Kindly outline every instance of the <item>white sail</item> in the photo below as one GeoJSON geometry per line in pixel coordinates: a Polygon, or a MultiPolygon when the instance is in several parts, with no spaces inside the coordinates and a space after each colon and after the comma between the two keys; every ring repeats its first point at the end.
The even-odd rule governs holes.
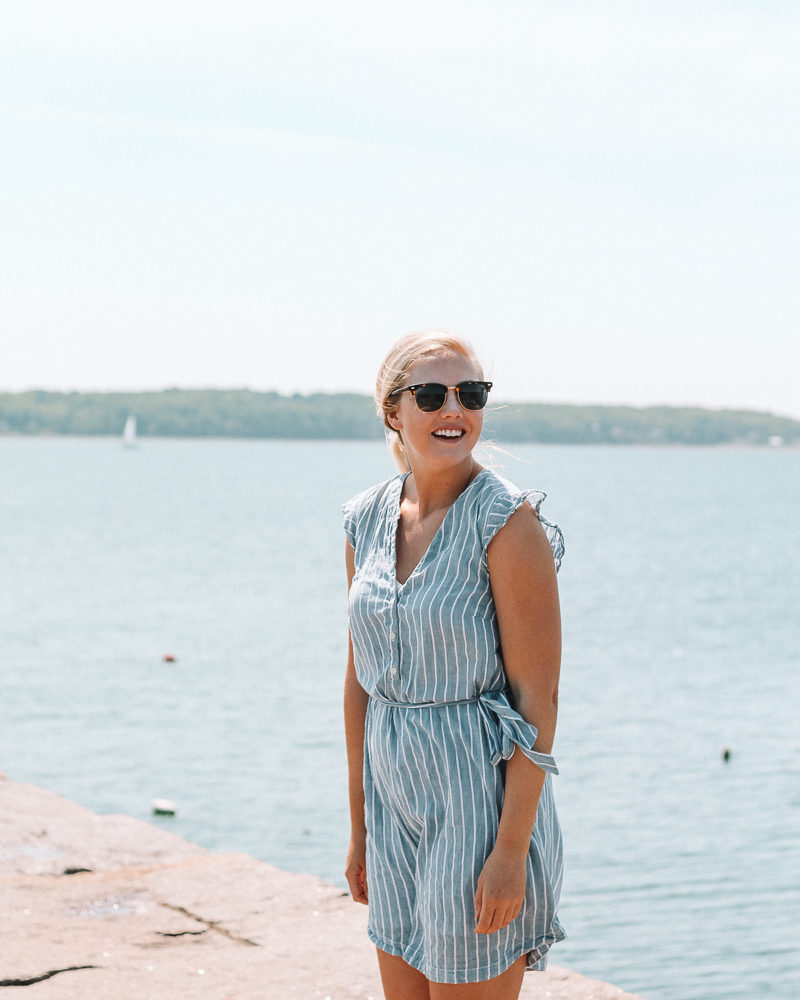
{"type": "Polygon", "coordinates": [[[128,415],[123,432],[123,445],[127,447],[133,447],[136,443],[136,417],[132,415],[128,415]]]}

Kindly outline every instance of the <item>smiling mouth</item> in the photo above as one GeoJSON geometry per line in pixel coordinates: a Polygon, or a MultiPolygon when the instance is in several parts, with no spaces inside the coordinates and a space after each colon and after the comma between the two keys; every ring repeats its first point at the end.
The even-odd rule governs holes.
{"type": "Polygon", "coordinates": [[[441,429],[432,432],[432,435],[438,438],[455,439],[462,437],[466,432],[462,429],[441,429]]]}

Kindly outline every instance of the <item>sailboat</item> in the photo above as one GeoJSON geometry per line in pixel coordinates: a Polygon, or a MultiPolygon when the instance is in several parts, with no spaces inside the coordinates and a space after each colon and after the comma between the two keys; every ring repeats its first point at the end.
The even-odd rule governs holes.
{"type": "Polygon", "coordinates": [[[129,415],[126,421],[123,432],[122,441],[124,447],[131,448],[136,446],[137,421],[135,416],[129,415]]]}

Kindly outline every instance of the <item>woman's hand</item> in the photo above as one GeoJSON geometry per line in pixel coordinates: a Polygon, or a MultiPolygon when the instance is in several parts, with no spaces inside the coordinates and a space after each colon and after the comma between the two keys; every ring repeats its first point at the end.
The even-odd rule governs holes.
{"type": "MultiPolygon", "coordinates": [[[[366,831],[364,815],[364,795],[363,782],[365,723],[369,698],[357,679],[352,642],[348,631],[348,651],[344,690],[344,722],[348,767],[348,788],[351,822],[351,838],[346,859],[345,874],[353,900],[364,904],[368,903],[366,868],[366,831]]],[[[345,545],[348,592],[355,573],[355,557],[353,548],[348,539],[345,545]]]]}
{"type": "Polygon", "coordinates": [[[488,934],[503,928],[519,915],[524,901],[526,888],[526,853],[513,852],[496,845],[486,861],[478,880],[475,899],[476,921],[476,932],[488,934]]]}
{"type": "Polygon", "coordinates": [[[359,839],[353,838],[350,842],[346,859],[345,874],[353,900],[363,904],[368,904],[368,896],[366,872],[365,843],[359,839]]]}

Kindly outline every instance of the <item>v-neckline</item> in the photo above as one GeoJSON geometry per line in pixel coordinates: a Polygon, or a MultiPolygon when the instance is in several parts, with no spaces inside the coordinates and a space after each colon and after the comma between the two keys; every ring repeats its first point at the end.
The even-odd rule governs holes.
{"type": "Polygon", "coordinates": [[[406,480],[411,473],[407,472],[398,477],[398,485],[395,491],[393,515],[391,522],[390,536],[391,540],[391,563],[393,579],[397,587],[402,590],[417,573],[426,561],[429,554],[442,533],[452,511],[461,500],[469,491],[475,482],[488,470],[484,467],[479,471],[454,500],[448,508],[441,522],[422,555],[406,579],[401,582],[397,576],[397,535],[400,523],[402,490],[406,480]]]}

